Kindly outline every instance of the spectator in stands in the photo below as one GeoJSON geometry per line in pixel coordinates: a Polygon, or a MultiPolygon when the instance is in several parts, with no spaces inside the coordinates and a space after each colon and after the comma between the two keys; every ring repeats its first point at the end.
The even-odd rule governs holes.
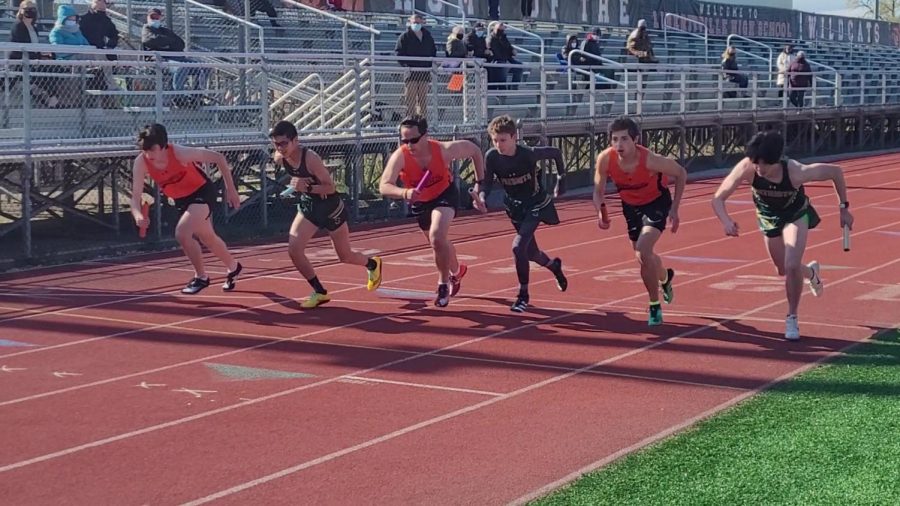
{"type": "Polygon", "coordinates": [[[464,34],[464,28],[460,25],[455,25],[448,36],[448,39],[446,45],[446,55],[451,58],[466,58],[469,54],[466,44],[463,40],[464,34]]]}
{"type": "MultiPolygon", "coordinates": [[[[90,10],[81,17],[80,26],[82,32],[91,45],[99,49],[116,49],[119,38],[118,32],[113,22],[108,16],[106,10],[108,5],[106,0],[93,0],[91,4],[90,10]]],[[[107,60],[115,60],[118,58],[114,55],[107,55],[107,60]]]]}
{"type": "Polygon", "coordinates": [[[638,58],[639,63],[650,63],[654,64],[659,62],[654,55],[652,44],[647,30],[646,21],[640,18],[636,29],[629,34],[626,44],[626,48],[629,53],[638,58]]]}
{"type": "Polygon", "coordinates": [[[778,95],[780,99],[784,94],[787,73],[790,66],[794,59],[793,53],[794,49],[792,45],[788,44],[784,46],[783,51],[778,55],[777,64],[778,73],[776,82],[779,88],[779,92],[778,95]]]}
{"type": "MultiPolygon", "coordinates": [[[[520,61],[515,60],[516,52],[505,33],[505,24],[501,22],[495,22],[490,25],[492,27],[490,36],[487,42],[488,47],[493,55],[493,63],[500,64],[522,65],[520,61]]],[[[515,85],[506,86],[507,76],[511,73],[513,82],[518,83],[522,81],[523,72],[522,68],[497,67],[488,69],[488,77],[489,83],[505,83],[491,86],[494,89],[506,89],[517,90],[519,86],[515,85]]]]}
{"type": "MultiPolygon", "coordinates": [[[[142,30],[141,40],[143,49],[148,51],[171,52],[182,52],[186,49],[184,40],[173,31],[163,25],[163,11],[158,8],[152,8],[148,10],[147,21],[142,30]]],[[[207,89],[210,69],[203,68],[177,67],[173,75],[173,89],[177,91],[186,91],[188,77],[194,76],[193,90],[197,91],[207,89]]],[[[175,97],[175,105],[184,106],[196,103],[195,97],[187,96],[175,97]]],[[[170,61],[191,62],[187,57],[167,56],[166,60],[170,61]]]]}
{"type": "MultiPolygon", "coordinates": [[[[748,84],[748,77],[744,74],[738,73],[739,69],[736,58],[736,47],[729,46],[725,50],[722,55],[721,67],[724,72],[723,77],[726,81],[735,83],[741,88],[747,88],[748,84]]],[[[736,92],[729,91],[725,93],[725,98],[732,98],[736,97],[736,92]]]]}
{"type": "MultiPolygon", "coordinates": [[[[35,2],[31,0],[24,0],[20,3],[16,16],[16,23],[14,24],[10,33],[10,42],[15,43],[29,43],[36,44],[40,43],[37,6],[35,2]]],[[[29,52],[28,57],[32,60],[39,60],[43,56],[38,52],[29,52]]],[[[22,53],[17,51],[10,53],[10,58],[15,60],[22,59],[22,53]]]]}
{"type": "Polygon", "coordinates": [[[466,38],[466,42],[467,50],[476,58],[480,58],[489,61],[491,60],[491,54],[487,47],[485,27],[484,22],[478,21],[470,31],[466,38]]]}
{"type": "MultiPolygon", "coordinates": [[[[564,46],[561,48],[560,53],[564,61],[568,61],[569,56],[572,50],[580,50],[580,43],[577,34],[571,34],[567,36],[564,46]]],[[[582,58],[576,55],[573,59],[573,64],[577,65],[582,63],[582,58]]]]}
{"type": "MultiPolygon", "coordinates": [[[[77,12],[74,6],[66,4],[58,6],[57,15],[57,20],[49,35],[50,44],[59,45],[90,46],[90,42],[85,38],[80,29],[77,19],[77,12]]],[[[61,53],[57,51],[55,54],[56,60],[64,60],[77,59],[74,54],[68,53],[61,53]]]]}
{"type": "MultiPolygon", "coordinates": [[[[10,33],[10,42],[24,44],[40,44],[39,31],[37,24],[38,18],[37,4],[32,0],[23,0],[19,5],[15,22],[10,33]]],[[[58,98],[50,91],[52,82],[38,82],[32,78],[31,85],[31,96],[37,103],[51,107],[56,107],[59,103],[58,98]]],[[[32,65],[38,60],[51,58],[53,56],[35,52],[28,52],[28,57],[32,65]]],[[[22,59],[22,52],[15,51],[10,53],[10,60],[22,59]]]]}
{"type": "Polygon", "coordinates": [[[410,59],[404,58],[436,58],[436,49],[434,40],[429,30],[425,28],[425,18],[417,13],[409,17],[408,29],[398,37],[395,49],[396,55],[405,59],[400,59],[400,64],[410,69],[405,81],[405,92],[408,115],[419,115],[425,117],[427,97],[431,76],[432,62],[428,60],[410,59]]]}
{"type": "Polygon", "coordinates": [[[811,65],[808,62],[804,51],[799,51],[796,58],[791,64],[788,69],[788,73],[790,86],[790,93],[789,97],[791,102],[795,107],[802,108],[804,104],[804,97],[807,88],[811,87],[813,78],[811,65]]]}
{"type": "MultiPolygon", "coordinates": [[[[582,43],[581,50],[587,53],[598,57],[602,57],[602,49],[600,41],[602,34],[600,27],[595,27],[591,32],[587,33],[585,39],[582,43]]],[[[584,65],[593,67],[604,66],[601,60],[585,57],[584,60],[584,65]]],[[[610,79],[615,79],[615,71],[611,69],[599,70],[599,74],[605,78],[610,79]]],[[[594,86],[599,89],[612,88],[613,84],[605,82],[600,82],[594,86]]]]}

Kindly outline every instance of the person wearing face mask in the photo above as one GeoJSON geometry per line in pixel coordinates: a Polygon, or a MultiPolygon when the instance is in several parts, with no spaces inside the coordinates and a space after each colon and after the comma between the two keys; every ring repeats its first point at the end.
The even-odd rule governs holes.
{"type": "MultiPolygon", "coordinates": [[[[58,45],[85,46],[90,46],[90,42],[85,38],[80,29],[77,19],[77,10],[71,5],[59,5],[57,12],[57,20],[48,37],[51,44],[58,45]]],[[[64,53],[56,52],[54,57],[58,60],[71,60],[76,55],[69,53],[64,53]]]]}
{"type": "MultiPolygon", "coordinates": [[[[573,34],[567,35],[566,41],[563,47],[560,52],[563,58],[566,62],[572,50],[578,50],[580,45],[577,35],[573,34]]],[[[577,65],[581,63],[581,57],[576,55],[573,59],[573,64],[577,65]]]]}
{"type": "Polygon", "coordinates": [[[478,21],[467,35],[465,40],[468,51],[476,58],[481,58],[490,61],[491,59],[491,54],[487,47],[485,27],[483,22],[478,21]]]}
{"type": "MultiPolygon", "coordinates": [[[[487,44],[493,56],[494,63],[501,64],[511,64],[520,66],[522,63],[516,60],[516,52],[505,33],[505,25],[502,23],[491,23],[491,34],[487,44]]],[[[509,89],[514,90],[518,90],[518,85],[506,85],[507,75],[512,74],[512,82],[517,83],[522,82],[523,72],[521,67],[494,67],[488,69],[488,78],[491,89],[498,90],[509,89]],[[503,84],[493,84],[495,83],[505,83],[503,84]]]]}
{"type": "Polygon", "coordinates": [[[437,53],[435,43],[430,31],[425,28],[425,20],[420,14],[410,15],[408,29],[399,36],[395,48],[396,55],[401,58],[399,62],[402,66],[407,67],[409,71],[405,79],[405,95],[407,103],[407,112],[410,116],[418,114],[422,116],[426,114],[427,93],[430,86],[432,62],[429,58],[435,58],[437,53]]]}
{"type": "MultiPolygon", "coordinates": [[[[38,17],[37,7],[34,1],[30,0],[25,0],[20,3],[18,11],[16,15],[17,22],[14,24],[10,33],[10,42],[15,43],[29,43],[36,44],[40,43],[40,33],[37,25],[38,17]]],[[[10,59],[18,60],[22,58],[22,52],[16,51],[10,53],[10,59]]],[[[33,60],[37,60],[41,58],[40,52],[29,52],[28,57],[33,60]]]]}
{"type": "Polygon", "coordinates": [[[448,37],[445,50],[447,57],[454,58],[466,58],[468,55],[468,51],[465,43],[463,40],[463,27],[459,25],[453,27],[448,37]]]}
{"type": "MultiPolygon", "coordinates": [[[[173,31],[163,25],[163,14],[160,8],[151,8],[148,12],[147,21],[142,30],[142,48],[147,51],[172,52],[182,52],[186,49],[184,40],[173,31]]],[[[200,68],[177,67],[173,76],[173,89],[181,91],[186,89],[188,77],[194,76],[194,90],[202,90],[206,89],[209,76],[209,68],[200,68]]],[[[175,98],[176,105],[185,105],[193,100],[187,96],[175,98]]],[[[168,56],[166,60],[186,62],[190,60],[182,57],[168,56]]]]}
{"type": "MultiPolygon", "coordinates": [[[[585,39],[581,46],[581,50],[587,53],[595,56],[602,57],[602,49],[600,41],[602,33],[600,27],[595,27],[591,32],[587,34],[585,39]]],[[[584,56],[585,66],[596,67],[603,66],[603,61],[584,56]]],[[[615,71],[611,69],[605,69],[594,72],[598,75],[610,79],[615,79],[615,71]]],[[[598,81],[595,85],[595,89],[606,89],[613,88],[615,85],[605,81],[598,81]]]]}
{"type": "MultiPolygon", "coordinates": [[[[104,0],[93,0],[91,4],[90,10],[81,17],[80,26],[82,32],[91,45],[99,49],[115,49],[118,43],[119,37],[118,31],[112,20],[108,16],[106,11],[109,4],[104,0]]],[[[115,55],[108,55],[106,59],[113,60],[118,59],[115,55]]]]}
{"type": "MultiPolygon", "coordinates": [[[[39,30],[37,25],[38,15],[36,3],[31,0],[25,0],[20,3],[16,16],[17,22],[13,25],[10,35],[10,42],[22,44],[37,44],[41,42],[39,30]]],[[[43,78],[42,80],[31,80],[31,94],[34,102],[50,107],[55,107],[59,104],[59,100],[51,91],[55,86],[53,80],[43,78]]],[[[39,52],[28,52],[28,58],[33,62],[50,57],[39,52]]],[[[23,58],[22,52],[14,51],[10,53],[10,60],[18,60],[23,58]]]]}

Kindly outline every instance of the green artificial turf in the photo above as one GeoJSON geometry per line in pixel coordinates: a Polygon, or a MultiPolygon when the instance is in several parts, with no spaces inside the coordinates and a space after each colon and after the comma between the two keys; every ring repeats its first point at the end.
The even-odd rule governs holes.
{"type": "Polygon", "coordinates": [[[846,352],[843,356],[779,385],[683,433],[646,448],[586,476],[534,503],[541,505],[655,504],[676,505],[698,505],[771,504],[900,505],[900,332],[892,330],[846,352]]]}

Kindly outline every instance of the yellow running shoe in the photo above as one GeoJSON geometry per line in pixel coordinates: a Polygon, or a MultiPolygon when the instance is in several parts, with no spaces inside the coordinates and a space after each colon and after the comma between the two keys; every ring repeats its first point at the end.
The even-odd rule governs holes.
{"type": "Polygon", "coordinates": [[[310,297],[301,303],[301,307],[305,309],[310,309],[326,303],[331,300],[329,294],[322,294],[314,291],[310,297]]]}
{"type": "Polygon", "coordinates": [[[368,278],[367,287],[369,291],[375,290],[380,286],[382,279],[382,259],[376,256],[371,258],[376,264],[376,268],[372,270],[368,270],[368,278]]]}

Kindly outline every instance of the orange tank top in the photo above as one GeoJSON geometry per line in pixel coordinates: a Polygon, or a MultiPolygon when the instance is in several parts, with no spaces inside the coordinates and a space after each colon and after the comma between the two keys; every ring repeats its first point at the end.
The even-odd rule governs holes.
{"type": "Polygon", "coordinates": [[[661,196],[666,189],[668,182],[666,176],[660,173],[651,172],[647,167],[647,162],[649,151],[646,147],[636,146],[639,159],[634,171],[627,174],[620,166],[618,152],[612,148],[608,148],[609,157],[608,176],[615,184],[618,189],[621,200],[628,204],[637,206],[648,204],[661,196]]]}
{"type": "Polygon", "coordinates": [[[430,161],[425,169],[422,168],[411,153],[406,145],[401,147],[404,158],[404,167],[400,173],[400,178],[406,188],[415,188],[422,179],[426,170],[430,171],[430,175],[419,196],[419,200],[427,202],[438,198],[452,183],[452,174],[449,168],[445,163],[441,151],[441,147],[439,141],[429,140],[431,155],[430,161]]]}
{"type": "Polygon", "coordinates": [[[175,157],[174,150],[171,145],[166,149],[168,158],[166,168],[161,170],[155,168],[147,159],[145,165],[151,178],[156,182],[163,194],[170,198],[175,199],[186,197],[194,193],[206,184],[208,179],[195,163],[183,164],[175,157]]]}

